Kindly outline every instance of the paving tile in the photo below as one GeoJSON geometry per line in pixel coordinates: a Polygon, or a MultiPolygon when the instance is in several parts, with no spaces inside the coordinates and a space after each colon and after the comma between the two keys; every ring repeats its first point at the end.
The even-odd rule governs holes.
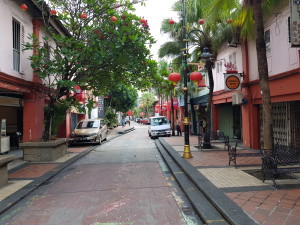
{"type": "Polygon", "coordinates": [[[283,225],[285,222],[288,216],[289,215],[277,212],[272,212],[269,217],[265,220],[267,224],[268,223],[273,223],[273,225],[283,225]]]}
{"type": "Polygon", "coordinates": [[[300,224],[300,216],[292,216],[292,215],[288,217],[287,218],[284,224],[285,225],[296,225],[300,224]]]}
{"type": "Polygon", "coordinates": [[[45,174],[51,170],[57,167],[60,164],[30,164],[21,169],[18,170],[10,174],[9,173],[9,178],[37,178],[45,174]]]}
{"type": "Polygon", "coordinates": [[[261,224],[263,224],[263,223],[270,215],[271,211],[269,210],[258,208],[251,214],[251,217],[261,224]]]}
{"type": "Polygon", "coordinates": [[[31,180],[16,180],[12,181],[9,181],[7,186],[4,187],[0,189],[0,201],[1,201],[9,196],[13,194],[33,181],[31,180]]]}

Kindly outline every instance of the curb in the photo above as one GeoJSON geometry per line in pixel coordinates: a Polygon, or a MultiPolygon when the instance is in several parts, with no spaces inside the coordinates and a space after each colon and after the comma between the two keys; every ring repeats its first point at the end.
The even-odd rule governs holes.
{"type": "MultiPolygon", "coordinates": [[[[178,152],[162,138],[159,138],[158,140],[162,146],[168,153],[173,160],[175,161],[182,170],[190,179],[196,186],[214,206],[230,223],[230,224],[237,225],[245,224],[250,225],[257,225],[257,223],[245,212],[220,190],[211,183],[205,176],[198,172],[196,168],[195,168],[178,154],[178,152]]],[[[190,199],[193,205],[197,205],[197,202],[193,202],[193,199],[190,199]]],[[[183,189],[183,190],[187,195],[187,190],[183,189]]],[[[180,180],[177,181],[182,185],[185,185],[179,182],[180,180]]],[[[166,161],[167,165],[168,163],[167,159],[166,161]]]]}
{"type": "Polygon", "coordinates": [[[126,129],[122,131],[119,131],[118,134],[124,134],[132,131],[136,129],[133,127],[132,128],[126,129]]]}
{"type": "MultiPolygon", "coordinates": [[[[59,166],[43,175],[14,193],[9,196],[1,201],[0,202],[0,215],[5,212],[12,207],[31,193],[45,182],[49,180],[61,171],[70,165],[98,147],[100,146],[93,146],[84,151],[79,153],[75,156],[71,158],[63,163],[62,162],[59,166]]],[[[107,141],[103,142],[103,144],[107,143],[112,140],[126,133],[124,133],[117,135],[110,138],[107,138],[107,141]]],[[[127,130],[126,132],[127,133],[134,130],[134,126],[133,128],[127,130]]],[[[8,172],[15,170],[13,169],[8,172]]]]}

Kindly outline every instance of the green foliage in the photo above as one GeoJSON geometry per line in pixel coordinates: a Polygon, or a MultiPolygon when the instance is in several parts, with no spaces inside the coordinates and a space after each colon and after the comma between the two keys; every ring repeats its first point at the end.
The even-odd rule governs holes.
{"type": "Polygon", "coordinates": [[[133,108],[136,104],[138,96],[137,90],[136,89],[129,86],[123,85],[124,84],[120,84],[111,90],[109,94],[109,98],[105,99],[106,103],[105,104],[110,106],[112,108],[119,112],[123,112],[124,113],[133,108]]]}
{"type": "MultiPolygon", "coordinates": [[[[46,87],[45,94],[50,99],[49,104],[50,108],[63,98],[69,107],[74,106],[82,108],[76,101],[70,91],[74,91],[74,87],[79,85],[82,90],[90,90],[95,96],[102,96],[117,88],[119,84],[127,85],[129,84],[141,90],[145,90],[150,87],[156,79],[156,63],[151,57],[151,53],[147,46],[155,41],[150,34],[148,27],[144,26],[139,22],[140,18],[133,14],[135,4],[128,0],[123,0],[119,1],[113,0],[87,0],[83,1],[71,0],[49,0],[46,6],[46,1],[38,1],[43,12],[39,17],[43,17],[45,31],[50,38],[43,37],[43,40],[38,40],[35,36],[31,36],[31,42],[24,44],[24,50],[34,52],[29,58],[31,61],[31,67],[46,87]],[[66,29],[63,29],[58,32],[52,27],[55,23],[59,25],[63,24],[66,29]],[[58,16],[53,16],[48,12],[49,8],[57,10],[58,16]],[[83,20],[80,16],[83,12],[88,17],[83,20]],[[112,15],[118,19],[114,22],[111,19],[112,15]]],[[[47,133],[51,125],[52,118],[46,118],[45,131],[47,133]]],[[[46,113],[46,117],[51,117],[53,113],[46,113]]],[[[44,138],[46,141],[49,135],[45,134],[44,138]]],[[[92,106],[91,102],[88,106],[92,106]]],[[[128,103],[126,107],[130,107],[128,103]]]]}
{"type": "Polygon", "coordinates": [[[155,101],[155,97],[153,93],[149,92],[144,92],[146,93],[143,93],[140,99],[140,105],[144,106],[140,108],[142,108],[145,109],[146,113],[146,117],[151,116],[149,115],[153,114],[153,104],[155,101]]]}
{"type": "Polygon", "coordinates": [[[117,116],[116,113],[113,112],[113,110],[109,110],[107,111],[106,112],[104,118],[105,123],[106,123],[109,128],[112,128],[113,126],[118,124],[117,116]]]}
{"type": "Polygon", "coordinates": [[[49,113],[50,109],[51,110],[53,111],[52,124],[51,131],[51,135],[57,135],[58,129],[61,124],[65,119],[66,117],[66,113],[68,109],[68,106],[60,103],[56,104],[55,104],[53,108],[45,107],[45,113],[49,113]]]}

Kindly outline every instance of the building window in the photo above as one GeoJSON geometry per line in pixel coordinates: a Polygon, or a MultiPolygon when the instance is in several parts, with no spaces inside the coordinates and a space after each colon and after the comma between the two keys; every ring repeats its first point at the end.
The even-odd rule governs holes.
{"type": "Polygon", "coordinates": [[[290,23],[290,17],[288,17],[288,40],[290,44],[291,42],[291,36],[290,23]]]}
{"type": "Polygon", "coordinates": [[[270,30],[266,30],[268,31],[265,31],[265,37],[266,49],[266,53],[269,54],[271,53],[271,49],[270,38],[270,30]]]}
{"type": "Polygon", "coordinates": [[[13,69],[16,71],[20,72],[20,24],[17,20],[13,19],[12,23],[13,37],[13,69]]]}

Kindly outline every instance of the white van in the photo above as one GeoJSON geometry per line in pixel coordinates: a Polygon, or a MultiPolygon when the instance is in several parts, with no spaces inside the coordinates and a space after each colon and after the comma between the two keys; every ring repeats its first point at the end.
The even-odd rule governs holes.
{"type": "Polygon", "coordinates": [[[101,142],[107,138],[107,133],[108,131],[107,126],[104,122],[104,119],[84,119],[79,122],[74,130],[72,134],[73,134],[74,140],[73,138],[73,143],[80,142],[92,142],[96,143],[101,144],[101,142]]]}
{"type": "Polygon", "coordinates": [[[166,117],[164,116],[156,116],[154,117],[150,117],[150,124],[148,127],[148,131],[149,137],[153,138],[161,136],[166,136],[170,137],[171,135],[171,130],[170,123],[166,117]]]}

